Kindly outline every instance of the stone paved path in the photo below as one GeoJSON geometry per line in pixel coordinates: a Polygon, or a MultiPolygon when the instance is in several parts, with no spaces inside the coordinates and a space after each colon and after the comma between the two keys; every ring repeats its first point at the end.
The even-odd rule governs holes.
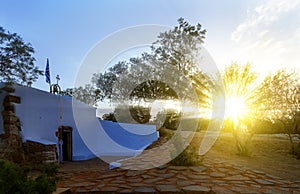
{"type": "Polygon", "coordinates": [[[63,164],[60,170],[60,176],[64,179],[57,185],[60,187],[69,187],[75,193],[289,193],[293,194],[300,193],[300,181],[288,181],[265,173],[260,171],[256,171],[245,168],[229,162],[218,159],[204,158],[203,165],[194,167],[188,167],[165,165],[151,169],[145,170],[127,170],[118,168],[111,170],[108,169],[108,165],[98,159],[82,162],[78,162],[63,164]]]}

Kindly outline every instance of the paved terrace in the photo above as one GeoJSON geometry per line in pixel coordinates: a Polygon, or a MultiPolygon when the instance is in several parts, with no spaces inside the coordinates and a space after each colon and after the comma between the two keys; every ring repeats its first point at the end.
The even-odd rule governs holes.
{"type": "Polygon", "coordinates": [[[126,160],[122,162],[122,167],[138,170],[128,170],[120,168],[109,170],[108,164],[99,159],[95,159],[87,161],[63,163],[61,166],[59,175],[63,178],[61,182],[57,186],[70,188],[73,193],[218,193],[222,194],[239,193],[286,193],[293,194],[300,193],[300,181],[292,181],[273,176],[264,172],[249,169],[226,160],[209,157],[204,157],[202,164],[199,166],[188,167],[180,166],[174,166],[167,164],[157,167],[163,156],[169,155],[167,148],[160,150],[158,155],[156,147],[138,157],[126,160]],[[142,169],[149,168],[146,170],[142,169]]]}
{"type": "Polygon", "coordinates": [[[300,193],[300,181],[289,181],[269,175],[263,172],[246,169],[241,166],[231,164],[225,161],[220,161],[217,159],[211,159],[205,158],[202,166],[188,167],[166,165],[157,168],[139,171],[131,170],[117,169],[109,170],[107,164],[98,159],[83,162],[67,163],[63,164],[59,174],[64,179],[57,185],[60,187],[69,187],[73,193],[229,193],[289,193],[293,194],[300,193]]]}

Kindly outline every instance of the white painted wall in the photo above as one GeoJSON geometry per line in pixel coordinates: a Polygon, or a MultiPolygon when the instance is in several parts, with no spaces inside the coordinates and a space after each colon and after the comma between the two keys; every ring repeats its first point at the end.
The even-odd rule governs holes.
{"type": "Polygon", "coordinates": [[[21,97],[21,104],[15,105],[16,110],[16,114],[20,119],[23,133],[25,138],[38,140],[39,139],[43,139],[57,144],[57,137],[55,136],[55,132],[60,125],[71,126],[73,129],[73,160],[84,160],[92,158],[96,156],[133,156],[139,154],[146,146],[150,144],[158,138],[158,134],[154,125],[132,125],[132,129],[130,133],[130,125],[126,124],[124,130],[121,123],[121,125],[107,121],[100,121],[96,116],[96,109],[76,100],[66,97],[54,95],[37,89],[20,86],[16,85],[15,88],[16,90],[14,95],[21,97]],[[105,133],[110,130],[125,131],[118,133],[105,133]],[[136,145],[132,142],[138,142],[136,145]]]}

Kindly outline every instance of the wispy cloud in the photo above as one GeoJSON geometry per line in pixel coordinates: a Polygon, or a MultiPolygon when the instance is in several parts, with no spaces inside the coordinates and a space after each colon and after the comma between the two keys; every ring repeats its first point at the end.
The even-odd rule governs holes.
{"type": "Polygon", "coordinates": [[[300,0],[267,0],[262,4],[257,6],[253,9],[248,11],[247,18],[240,24],[237,27],[232,34],[232,39],[236,44],[241,55],[250,58],[246,60],[262,62],[286,64],[295,64],[297,61],[300,67],[299,54],[295,54],[300,51],[300,24],[299,26],[300,18],[300,0]]]}
{"type": "MultiPolygon", "coordinates": [[[[245,40],[252,39],[255,37],[261,37],[259,38],[265,37],[276,24],[282,17],[286,17],[285,13],[287,14],[293,11],[298,11],[294,9],[300,6],[300,0],[268,0],[265,4],[257,6],[254,10],[250,10],[248,14],[248,18],[242,23],[238,26],[236,30],[232,34],[232,39],[237,42],[245,40]]],[[[283,22],[291,22],[296,18],[288,18],[291,20],[283,22]]],[[[299,20],[294,22],[299,23],[299,20]]]]}

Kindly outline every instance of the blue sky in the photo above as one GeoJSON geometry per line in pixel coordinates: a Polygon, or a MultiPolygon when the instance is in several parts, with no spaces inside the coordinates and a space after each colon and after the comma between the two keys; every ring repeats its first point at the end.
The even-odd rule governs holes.
{"type": "MultiPolygon", "coordinates": [[[[0,0],[0,25],[9,31],[18,33],[26,42],[30,42],[35,49],[36,65],[44,71],[47,56],[50,60],[50,66],[52,83],[58,73],[61,78],[60,84],[63,89],[74,86],[74,81],[84,57],[96,43],[118,30],[138,25],[153,24],[176,26],[178,17],[182,17],[193,24],[200,23],[207,31],[205,46],[219,67],[228,64],[233,60],[241,63],[250,62],[260,71],[265,73],[280,67],[290,67],[299,68],[300,32],[300,2],[296,0],[257,0],[247,1],[229,0],[225,1],[179,0],[106,0],[93,1],[49,0],[40,1],[36,0],[0,0]]],[[[33,86],[43,90],[49,90],[44,77],[40,77],[33,86]]]]}

